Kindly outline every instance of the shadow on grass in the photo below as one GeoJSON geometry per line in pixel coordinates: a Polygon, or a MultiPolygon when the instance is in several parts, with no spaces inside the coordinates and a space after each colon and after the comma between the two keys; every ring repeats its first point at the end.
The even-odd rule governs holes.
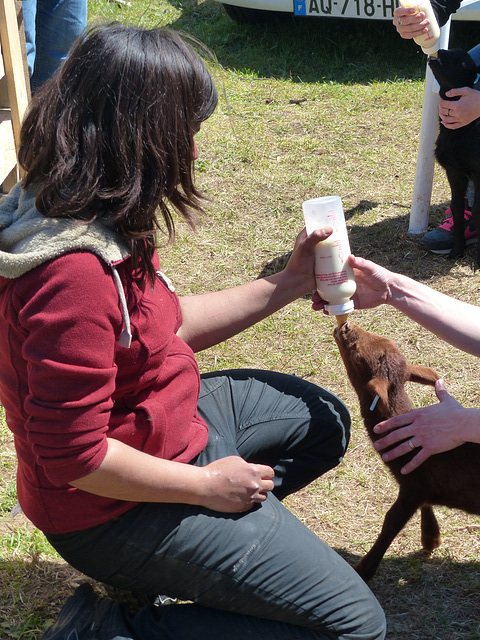
{"type": "MultiPolygon", "coordinates": [[[[466,249],[463,256],[455,261],[449,259],[447,255],[435,255],[422,248],[420,241],[424,234],[412,234],[408,232],[410,212],[396,216],[386,218],[370,223],[362,224],[362,216],[372,210],[376,203],[363,203],[348,212],[347,222],[352,253],[373,261],[393,271],[401,273],[419,281],[429,281],[434,277],[448,275],[458,263],[466,267],[471,267],[473,276],[475,272],[475,247],[471,246],[466,249]],[[348,225],[348,218],[351,222],[353,217],[356,221],[348,225]]],[[[450,203],[445,203],[430,208],[428,231],[442,222],[445,216],[445,211],[450,203]]],[[[405,209],[404,205],[394,204],[400,209],[405,209]]]]}
{"type": "Polygon", "coordinates": [[[16,639],[29,640],[37,640],[54,620],[65,601],[73,592],[77,585],[90,580],[63,562],[39,558],[29,559],[0,559],[0,639],[5,640],[16,639]]]}
{"type": "MultiPolygon", "coordinates": [[[[421,247],[420,242],[423,234],[412,234],[408,233],[410,211],[408,207],[398,204],[392,205],[402,210],[407,209],[408,213],[386,218],[369,224],[362,221],[362,216],[370,214],[379,204],[375,202],[362,200],[355,206],[345,211],[351,249],[353,254],[371,260],[392,271],[401,273],[419,281],[429,281],[434,277],[443,276],[450,273],[457,263],[472,268],[472,275],[475,275],[475,246],[468,247],[462,257],[455,261],[450,260],[447,255],[437,255],[430,253],[421,247]]],[[[282,270],[290,258],[290,252],[278,256],[263,265],[258,277],[263,277],[282,270]]],[[[449,202],[431,207],[429,217],[429,229],[434,229],[444,218],[449,202]]]]}
{"type": "MultiPolygon", "coordinates": [[[[387,638],[416,638],[420,640],[477,640],[480,636],[480,562],[459,562],[447,560],[443,557],[430,556],[423,551],[419,550],[401,557],[385,557],[369,585],[385,611],[388,629],[387,638]]],[[[342,549],[335,549],[351,566],[362,557],[342,549]]]]}
{"type": "MultiPolygon", "coordinates": [[[[408,40],[402,40],[394,30],[390,20],[379,21],[327,18],[295,18],[292,13],[278,17],[272,15],[272,19],[263,24],[238,24],[227,16],[221,4],[211,1],[203,2],[199,6],[195,0],[171,0],[171,4],[183,13],[170,26],[193,35],[213,51],[219,62],[225,68],[239,70],[248,74],[263,77],[287,78],[295,82],[309,82],[368,83],[374,81],[391,81],[424,77],[426,60],[421,51],[408,40]]],[[[450,46],[472,47],[478,43],[478,29],[475,23],[456,22],[452,25],[450,46]]]]}
{"type": "MultiPolygon", "coordinates": [[[[478,640],[480,621],[480,562],[458,562],[434,556],[430,557],[422,551],[416,551],[401,557],[385,557],[369,585],[381,604],[386,614],[390,637],[429,640],[478,640]],[[427,630],[418,636],[418,629],[427,630]]],[[[0,560],[0,637],[4,640],[37,640],[53,622],[64,603],[78,585],[89,580],[64,563],[45,561],[0,560]]],[[[362,557],[343,549],[334,549],[352,566],[362,557]]]]}
{"type": "MultiPolygon", "coordinates": [[[[414,638],[425,640],[478,640],[480,620],[480,562],[455,562],[441,557],[429,556],[422,551],[416,551],[401,557],[385,557],[374,577],[369,584],[386,613],[389,630],[387,637],[407,639],[414,638]],[[418,629],[427,630],[418,635],[418,629]]],[[[103,593],[103,586],[88,579],[65,563],[52,560],[0,560],[0,636],[2,640],[38,640],[46,629],[52,624],[66,600],[78,585],[88,580],[103,593]]],[[[361,557],[344,549],[334,549],[351,565],[355,564],[361,557]]]]}
{"type": "MultiPolygon", "coordinates": [[[[403,586],[417,582],[423,571],[436,573],[438,577],[449,572],[460,572],[472,578],[464,581],[467,588],[474,586],[477,594],[480,590],[480,584],[478,580],[480,573],[480,561],[473,561],[459,562],[435,556],[435,552],[429,553],[420,548],[401,557],[392,557],[387,555],[383,558],[375,575],[368,584],[373,587],[377,581],[378,585],[384,580],[400,581],[403,586]]],[[[334,549],[340,555],[352,566],[364,556],[339,548],[334,549]]]]}

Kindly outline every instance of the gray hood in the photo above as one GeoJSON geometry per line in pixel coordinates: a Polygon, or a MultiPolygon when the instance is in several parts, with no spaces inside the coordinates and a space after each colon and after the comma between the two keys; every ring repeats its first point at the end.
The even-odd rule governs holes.
{"type": "Polygon", "coordinates": [[[23,190],[18,182],[8,194],[0,199],[0,276],[11,279],[17,278],[32,269],[56,257],[74,251],[89,251],[100,257],[110,267],[118,289],[124,322],[124,330],[119,342],[124,346],[129,346],[131,341],[130,324],[123,287],[115,265],[130,256],[129,245],[110,229],[99,221],[86,224],[75,220],[44,217],[35,207],[35,192],[30,188],[23,190]]]}
{"type": "Polygon", "coordinates": [[[72,251],[86,250],[94,253],[100,257],[109,265],[117,263],[130,255],[128,244],[121,239],[111,230],[98,220],[88,224],[69,219],[48,218],[39,213],[35,206],[35,195],[32,189],[22,190],[19,182],[8,194],[0,200],[0,275],[9,278],[17,278],[30,270],[51,259],[72,251]]]}

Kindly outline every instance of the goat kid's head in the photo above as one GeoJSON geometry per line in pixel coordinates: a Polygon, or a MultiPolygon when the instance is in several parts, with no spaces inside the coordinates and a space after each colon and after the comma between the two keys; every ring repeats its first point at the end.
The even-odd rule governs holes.
{"type": "MultiPolygon", "coordinates": [[[[480,68],[476,66],[475,62],[468,52],[462,49],[456,49],[446,50],[442,49],[438,51],[438,57],[429,57],[428,63],[440,87],[440,96],[445,99],[445,93],[453,88],[467,87],[473,87],[480,68]]],[[[451,98],[455,100],[459,98],[451,98]]]]}
{"type": "Polygon", "coordinates": [[[405,358],[392,340],[366,331],[353,322],[349,321],[334,331],[334,337],[337,344],[349,378],[358,396],[361,401],[370,402],[378,396],[376,403],[382,414],[387,415],[391,414],[390,399],[391,393],[401,393],[407,381],[433,385],[440,376],[429,367],[408,364],[405,358]]]}

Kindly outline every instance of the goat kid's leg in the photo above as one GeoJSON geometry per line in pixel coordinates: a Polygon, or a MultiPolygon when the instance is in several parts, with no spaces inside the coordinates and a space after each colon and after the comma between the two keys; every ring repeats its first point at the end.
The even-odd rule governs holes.
{"type": "Polygon", "coordinates": [[[431,505],[424,505],[421,509],[421,536],[422,548],[429,553],[440,546],[441,540],[439,525],[431,505]]]}
{"type": "Polygon", "coordinates": [[[468,182],[467,176],[458,172],[451,170],[447,170],[447,176],[451,190],[452,195],[451,208],[453,219],[453,246],[449,254],[449,259],[454,259],[461,256],[465,250],[466,244],[464,229],[464,220],[465,198],[468,182]]]}
{"type": "Polygon", "coordinates": [[[370,580],[375,573],[383,557],[390,545],[398,534],[420,506],[421,502],[402,495],[401,489],[397,499],[385,516],[382,529],[375,543],[365,556],[357,563],[353,567],[362,578],[366,581],[370,580]]]}

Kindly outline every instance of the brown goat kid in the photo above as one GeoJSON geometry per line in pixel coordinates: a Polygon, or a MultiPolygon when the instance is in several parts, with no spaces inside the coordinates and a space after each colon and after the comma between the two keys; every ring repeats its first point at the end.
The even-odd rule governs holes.
{"type": "MultiPolygon", "coordinates": [[[[361,577],[367,581],[373,576],[390,544],[417,510],[421,508],[421,540],[423,549],[429,553],[439,546],[441,540],[439,527],[431,505],[442,505],[480,515],[480,444],[468,443],[447,452],[432,456],[410,474],[402,475],[400,470],[413,455],[415,451],[386,463],[399,485],[399,493],[395,502],[386,514],[381,532],[372,548],[354,567],[361,577]]],[[[351,382],[359,398],[362,417],[370,438],[373,442],[379,438],[373,430],[376,424],[390,417],[410,411],[413,407],[404,388],[406,381],[434,385],[439,376],[435,371],[427,367],[408,364],[392,340],[367,332],[351,321],[334,330],[334,336],[351,382]]]]}

